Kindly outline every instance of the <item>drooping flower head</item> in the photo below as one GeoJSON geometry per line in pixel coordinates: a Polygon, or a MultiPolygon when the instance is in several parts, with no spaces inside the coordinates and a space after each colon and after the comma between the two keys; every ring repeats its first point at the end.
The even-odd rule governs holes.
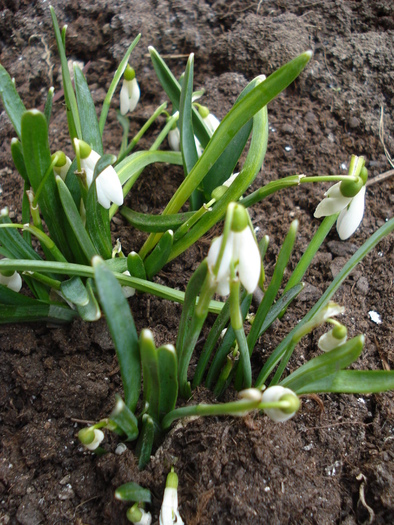
{"type": "Polygon", "coordinates": [[[207,260],[209,269],[216,279],[217,285],[216,290],[219,295],[228,295],[230,291],[230,286],[231,266],[233,266],[237,276],[248,293],[253,293],[257,287],[259,282],[261,270],[261,259],[259,249],[252,230],[250,226],[250,220],[245,208],[241,205],[233,203],[229,205],[233,207],[230,229],[219,237],[214,239],[208,253],[207,260]]]}
{"type": "Polygon", "coordinates": [[[283,422],[293,417],[300,407],[300,402],[296,394],[291,390],[280,385],[276,385],[267,388],[263,393],[261,401],[264,403],[274,403],[282,401],[286,401],[288,403],[288,407],[276,408],[265,408],[263,409],[267,416],[275,422],[283,422]]]}
{"type": "Polygon", "coordinates": [[[330,188],[325,194],[325,198],[317,207],[314,216],[318,218],[335,214],[340,212],[336,225],[339,237],[343,240],[347,239],[354,233],[361,222],[364,214],[366,183],[368,176],[368,172],[365,166],[365,158],[353,156],[350,163],[349,172],[349,176],[355,177],[357,180],[346,180],[339,182],[330,188]]]}
{"type": "Polygon", "coordinates": [[[344,344],[347,340],[347,329],[343,324],[338,323],[329,331],[321,336],[319,339],[318,344],[319,349],[324,352],[328,352],[344,344]]]}
{"type": "Polygon", "coordinates": [[[205,106],[198,104],[198,109],[199,113],[207,127],[211,136],[214,133],[220,124],[220,120],[214,115],[210,112],[209,108],[205,106]]]}
{"type": "MultiPolygon", "coordinates": [[[[109,209],[112,201],[118,206],[123,204],[123,196],[122,187],[118,176],[115,170],[112,166],[108,166],[97,176],[96,183],[97,197],[98,201],[104,208],[109,209]]],[[[89,188],[92,183],[96,164],[100,158],[100,155],[95,151],[85,142],[78,139],[74,139],[75,151],[79,154],[81,167],[85,171],[86,177],[86,181],[89,188]]]]}
{"type": "MultiPolygon", "coordinates": [[[[0,274],[0,284],[4,286],[17,293],[21,290],[22,286],[22,279],[19,273],[13,270],[9,271],[4,269],[0,274]]],[[[7,259],[2,259],[5,260],[7,259]]]]}
{"type": "Polygon", "coordinates": [[[99,429],[92,427],[88,427],[80,430],[78,434],[78,437],[80,441],[88,450],[92,451],[96,450],[104,439],[104,433],[99,429]]]}
{"type": "Polygon", "coordinates": [[[139,100],[140,96],[140,89],[136,78],[134,69],[131,66],[127,65],[124,75],[124,79],[120,93],[120,111],[121,115],[125,115],[129,112],[132,112],[135,108],[139,100]]]}
{"type": "Polygon", "coordinates": [[[65,181],[68,171],[72,163],[69,157],[65,155],[63,151],[57,151],[51,156],[52,162],[57,156],[57,160],[55,165],[53,169],[56,175],[58,175],[63,179],[61,180],[65,181]]]}

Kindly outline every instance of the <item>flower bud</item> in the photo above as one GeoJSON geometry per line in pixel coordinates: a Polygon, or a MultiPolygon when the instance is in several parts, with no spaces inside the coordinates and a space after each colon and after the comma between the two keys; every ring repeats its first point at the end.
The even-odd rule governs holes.
{"type": "Polygon", "coordinates": [[[263,408],[264,412],[275,422],[283,422],[293,417],[300,407],[300,403],[299,399],[293,391],[280,385],[276,385],[266,389],[263,393],[262,398],[262,403],[274,403],[283,401],[286,402],[287,406],[276,408],[263,408]]]}

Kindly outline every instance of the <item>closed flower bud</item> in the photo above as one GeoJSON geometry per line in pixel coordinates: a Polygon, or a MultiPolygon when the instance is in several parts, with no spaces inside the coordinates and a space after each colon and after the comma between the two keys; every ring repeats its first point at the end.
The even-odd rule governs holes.
{"type": "Polygon", "coordinates": [[[263,408],[263,409],[267,416],[275,422],[283,422],[293,417],[300,407],[300,402],[294,391],[276,384],[275,386],[269,387],[263,392],[262,399],[262,403],[274,403],[282,401],[287,402],[288,406],[279,408],[263,408]]]}
{"type": "Polygon", "coordinates": [[[132,112],[135,108],[139,100],[140,96],[140,89],[137,81],[135,76],[135,72],[133,68],[128,65],[126,69],[124,74],[124,78],[122,86],[120,93],[120,111],[121,115],[125,115],[129,112],[132,112]]]}

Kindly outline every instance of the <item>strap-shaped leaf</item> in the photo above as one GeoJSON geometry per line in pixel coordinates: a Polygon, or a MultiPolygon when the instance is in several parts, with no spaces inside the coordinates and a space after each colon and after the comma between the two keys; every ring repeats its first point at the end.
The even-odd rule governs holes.
{"type": "Polygon", "coordinates": [[[157,162],[162,162],[177,165],[182,165],[182,158],[180,152],[166,151],[141,151],[134,153],[127,157],[114,168],[118,174],[121,184],[124,185],[130,178],[135,177],[134,183],[140,174],[139,172],[148,165],[157,162]]]}
{"type": "MultiPolygon", "coordinates": [[[[23,259],[42,260],[40,256],[33,249],[14,228],[0,228],[0,245],[4,247],[14,259],[23,259]]],[[[3,209],[0,214],[0,224],[12,224],[12,222],[8,215],[7,209],[3,209]]]]}
{"type": "Polygon", "coordinates": [[[114,408],[111,414],[109,419],[115,423],[122,431],[126,436],[126,441],[131,441],[135,440],[138,436],[139,432],[138,427],[138,423],[137,419],[134,414],[119,395],[115,395],[116,403],[114,408]]]}
{"type": "Polygon", "coordinates": [[[72,196],[63,180],[58,176],[56,180],[61,203],[70,226],[80,247],[89,262],[97,253],[97,252],[85,228],[80,215],[72,197],[72,196]]]}
{"type": "Polygon", "coordinates": [[[88,293],[81,279],[77,276],[73,276],[72,278],[61,283],[61,291],[65,299],[70,302],[76,305],[80,306],[84,306],[88,304],[89,300],[88,293]]]}
{"type": "Polygon", "coordinates": [[[50,119],[52,110],[54,93],[54,89],[52,86],[48,91],[46,102],[45,101],[44,113],[47,123],[47,124],[49,128],[50,119]]]}
{"type": "Polygon", "coordinates": [[[87,83],[84,74],[77,64],[74,63],[74,78],[77,101],[81,124],[82,139],[91,146],[91,148],[101,155],[103,154],[103,148],[99,125],[93,100],[87,83]]]}
{"type": "Polygon", "coordinates": [[[108,326],[116,349],[125,395],[125,402],[129,409],[134,413],[139,397],[141,384],[141,371],[138,338],[133,318],[130,309],[119,284],[111,271],[100,258],[96,257],[93,260],[95,276],[95,281],[99,299],[106,317],[108,326]]]}
{"type": "Polygon", "coordinates": [[[92,322],[96,321],[101,318],[101,313],[99,305],[94,293],[92,283],[92,279],[89,278],[86,283],[86,289],[88,297],[88,302],[83,305],[77,305],[77,309],[79,316],[85,321],[92,322]]]}
{"type": "Polygon", "coordinates": [[[144,264],[140,256],[135,252],[130,252],[127,257],[127,268],[131,276],[136,277],[140,279],[146,279],[146,275],[145,268],[144,264]]]}
{"type": "Polygon", "coordinates": [[[157,349],[156,348],[151,330],[145,329],[141,331],[139,343],[143,378],[143,389],[144,401],[147,405],[147,412],[152,417],[155,422],[159,422],[159,404],[160,390],[157,349]]]}
{"type": "Polygon", "coordinates": [[[42,181],[47,174],[51,164],[51,155],[48,140],[48,132],[47,123],[44,115],[36,110],[30,110],[25,112],[22,118],[22,140],[23,155],[29,180],[35,194],[40,190],[38,197],[38,203],[51,237],[54,242],[60,249],[67,260],[72,260],[72,254],[65,235],[64,225],[65,219],[59,197],[54,177],[51,172],[47,177],[42,187],[42,181]]]}
{"type": "Polygon", "coordinates": [[[341,370],[341,371],[306,385],[297,390],[297,395],[313,393],[325,393],[329,392],[334,393],[360,394],[377,393],[394,390],[394,371],[378,370],[341,370]]]}
{"type": "Polygon", "coordinates": [[[142,502],[151,503],[151,494],[149,490],[142,487],[136,483],[132,482],[127,483],[122,485],[116,489],[115,494],[115,498],[118,500],[123,501],[142,502]]]}
{"type": "Polygon", "coordinates": [[[4,107],[18,137],[21,138],[21,122],[22,116],[26,109],[16,90],[14,83],[4,67],[0,65],[0,97],[4,107]]]}
{"type": "Polygon", "coordinates": [[[159,396],[159,420],[175,408],[178,392],[177,361],[175,349],[172,345],[165,345],[157,348],[160,398],[159,396]]]}
{"type": "Polygon", "coordinates": [[[297,392],[309,383],[313,383],[326,377],[331,375],[348,366],[358,358],[362,351],[365,339],[363,335],[359,335],[333,350],[322,355],[315,357],[299,368],[283,380],[280,384],[297,392]]]}
{"type": "Polygon", "coordinates": [[[41,303],[31,305],[0,305],[0,324],[27,322],[36,322],[43,321],[55,323],[69,323],[77,316],[76,312],[68,308],[60,306],[41,303]]]}
{"type": "Polygon", "coordinates": [[[136,453],[139,459],[138,465],[140,470],[144,469],[147,464],[149,463],[153,445],[155,436],[155,425],[153,419],[147,414],[142,415],[142,427],[136,448],[136,453]]]}
{"type": "Polygon", "coordinates": [[[150,232],[166,232],[168,229],[175,230],[194,215],[194,212],[186,212],[170,215],[156,215],[139,213],[125,206],[123,206],[120,211],[121,215],[125,217],[132,226],[141,231],[150,232]]]}
{"type": "Polygon", "coordinates": [[[173,234],[172,230],[168,230],[163,236],[158,243],[155,248],[145,261],[145,267],[147,278],[150,279],[160,271],[163,266],[167,263],[171,250],[173,242],[173,234]]]}
{"type": "Polygon", "coordinates": [[[14,138],[11,142],[11,154],[15,165],[19,173],[27,184],[29,181],[25,163],[23,154],[22,145],[18,139],[14,138]]]}

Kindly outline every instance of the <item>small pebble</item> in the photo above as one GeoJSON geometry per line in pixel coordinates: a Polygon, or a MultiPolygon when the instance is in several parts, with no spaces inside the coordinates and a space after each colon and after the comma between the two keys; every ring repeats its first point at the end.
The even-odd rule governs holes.
{"type": "Polygon", "coordinates": [[[371,320],[373,322],[376,324],[382,324],[382,322],[381,317],[379,313],[375,311],[369,311],[368,313],[371,320]]]}

